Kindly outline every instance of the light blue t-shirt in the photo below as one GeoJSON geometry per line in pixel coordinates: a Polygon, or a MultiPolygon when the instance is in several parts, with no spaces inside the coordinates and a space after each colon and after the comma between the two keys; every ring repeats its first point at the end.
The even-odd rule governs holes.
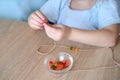
{"type": "Polygon", "coordinates": [[[50,21],[57,24],[62,24],[75,28],[77,28],[85,30],[94,30],[101,29],[107,26],[114,24],[116,24],[120,23],[120,18],[118,14],[117,6],[115,0],[97,0],[96,4],[91,8],[87,10],[74,10],[70,8],[70,6],[71,0],[48,0],[42,7],[40,10],[41,10],[41,11],[48,19],[50,21]]]}

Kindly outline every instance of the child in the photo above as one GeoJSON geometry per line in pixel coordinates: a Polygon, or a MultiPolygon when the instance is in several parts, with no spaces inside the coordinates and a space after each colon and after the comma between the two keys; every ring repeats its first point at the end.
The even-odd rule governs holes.
{"type": "Polygon", "coordinates": [[[112,47],[116,44],[118,37],[118,25],[120,22],[120,17],[118,16],[117,7],[115,0],[48,0],[42,7],[41,9],[36,11],[31,14],[28,20],[30,27],[36,30],[42,29],[44,27],[46,34],[51,38],[56,41],[59,41],[65,39],[87,44],[96,46],[105,47],[112,47]],[[51,22],[55,24],[43,23],[43,21],[47,19],[50,23],[51,22]]]}

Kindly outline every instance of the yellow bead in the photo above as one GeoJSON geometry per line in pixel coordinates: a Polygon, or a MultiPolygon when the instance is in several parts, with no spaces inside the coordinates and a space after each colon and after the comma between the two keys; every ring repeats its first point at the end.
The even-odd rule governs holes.
{"type": "Polygon", "coordinates": [[[75,47],[75,51],[77,54],[79,49],[77,47],[76,49],[75,47]]]}

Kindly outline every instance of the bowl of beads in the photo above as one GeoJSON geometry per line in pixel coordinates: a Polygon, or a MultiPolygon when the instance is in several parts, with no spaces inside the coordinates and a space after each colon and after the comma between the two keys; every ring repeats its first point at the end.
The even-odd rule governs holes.
{"type": "Polygon", "coordinates": [[[45,62],[45,68],[46,66],[47,70],[53,73],[64,73],[68,71],[72,68],[73,63],[73,59],[71,55],[67,53],[63,52],[61,52],[53,56],[47,56],[45,59],[44,64],[45,62]]]}

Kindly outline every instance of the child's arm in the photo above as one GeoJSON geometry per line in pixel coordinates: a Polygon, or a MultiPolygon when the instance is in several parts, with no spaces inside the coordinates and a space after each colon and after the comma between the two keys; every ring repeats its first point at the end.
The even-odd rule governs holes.
{"type": "Polygon", "coordinates": [[[56,41],[57,41],[61,40],[66,39],[78,42],[83,43],[90,45],[98,46],[103,47],[112,47],[116,44],[118,36],[118,25],[116,24],[112,25],[100,30],[94,30],[88,31],[90,30],[84,30],[72,28],[68,27],[64,25],[56,24],[57,25],[44,24],[44,27],[46,32],[49,37],[56,41]]]}
{"type": "Polygon", "coordinates": [[[118,35],[118,26],[119,25],[116,24],[112,25],[100,30],[91,30],[93,31],[84,30],[76,29],[72,28],[70,38],[69,36],[69,40],[75,41],[91,45],[105,47],[111,47],[115,45],[117,41],[118,35]]]}

